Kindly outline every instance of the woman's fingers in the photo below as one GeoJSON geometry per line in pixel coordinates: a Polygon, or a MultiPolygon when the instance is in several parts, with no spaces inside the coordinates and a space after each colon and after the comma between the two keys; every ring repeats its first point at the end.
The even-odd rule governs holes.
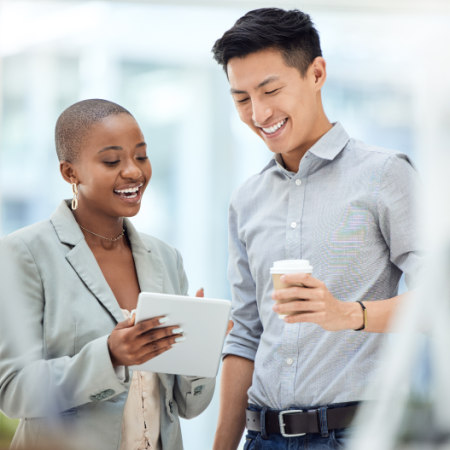
{"type": "Polygon", "coordinates": [[[196,292],[196,297],[204,297],[204,290],[205,289],[201,288],[196,292]]]}
{"type": "Polygon", "coordinates": [[[108,342],[112,361],[114,366],[121,365],[137,365],[141,364],[144,358],[146,361],[155,357],[171,348],[173,344],[186,339],[183,335],[183,329],[178,326],[174,326],[159,328],[162,324],[167,322],[168,318],[163,316],[150,319],[139,323],[134,326],[135,315],[133,313],[130,318],[118,324],[109,337],[108,342]]]}
{"type": "Polygon", "coordinates": [[[142,364],[164,353],[172,348],[172,347],[173,346],[169,345],[165,347],[162,347],[154,351],[152,350],[149,352],[140,357],[139,362],[137,362],[138,365],[142,364]]]}
{"type": "Polygon", "coordinates": [[[173,327],[162,328],[149,330],[149,331],[139,336],[136,342],[137,346],[143,346],[160,340],[169,337],[178,337],[182,334],[184,330],[177,326],[171,326],[173,327]]]}
{"type": "Polygon", "coordinates": [[[147,361],[157,356],[163,352],[173,347],[173,345],[178,343],[180,339],[185,341],[185,337],[180,335],[175,335],[168,337],[150,342],[140,348],[139,354],[137,357],[138,360],[143,360],[147,361]]]}
{"type": "Polygon", "coordinates": [[[127,366],[140,364],[144,357],[150,353],[155,353],[153,357],[157,356],[158,351],[167,347],[167,349],[172,348],[173,345],[186,339],[180,332],[173,333],[182,329],[171,327],[166,329],[159,329],[154,332],[151,331],[136,338],[126,343],[122,342],[118,344],[118,347],[115,352],[110,351],[111,353],[114,366],[119,365],[127,365],[127,366]],[[113,353],[118,353],[119,357],[113,357],[113,353]]]}
{"type": "Polygon", "coordinates": [[[145,353],[149,353],[149,349],[152,351],[156,351],[167,346],[171,346],[186,339],[184,336],[179,335],[176,335],[168,337],[165,338],[150,342],[145,345],[141,348],[145,353]]]}
{"type": "Polygon", "coordinates": [[[135,331],[137,335],[143,334],[165,323],[169,320],[168,317],[164,316],[159,316],[161,317],[158,317],[146,320],[139,323],[135,326],[135,331]]]}

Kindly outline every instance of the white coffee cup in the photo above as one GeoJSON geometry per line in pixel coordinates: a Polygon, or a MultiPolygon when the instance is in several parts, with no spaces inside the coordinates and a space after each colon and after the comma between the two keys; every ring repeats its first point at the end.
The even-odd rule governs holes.
{"type": "MultiPolygon", "coordinates": [[[[274,289],[275,290],[283,289],[294,286],[304,286],[300,283],[292,284],[281,283],[280,278],[283,274],[301,273],[305,273],[312,274],[313,267],[310,265],[308,260],[283,260],[274,262],[270,270],[273,279],[274,289]]],[[[295,298],[290,299],[286,299],[278,301],[277,300],[277,304],[285,303],[297,300],[299,300],[295,298]]],[[[296,314],[295,312],[288,314],[278,314],[279,319],[283,319],[288,315],[292,315],[296,314]]]]}

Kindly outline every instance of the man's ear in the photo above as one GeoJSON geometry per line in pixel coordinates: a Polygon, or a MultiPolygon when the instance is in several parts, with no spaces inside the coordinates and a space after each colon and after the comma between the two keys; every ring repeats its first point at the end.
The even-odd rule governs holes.
{"type": "Polygon", "coordinates": [[[311,72],[312,77],[314,81],[315,87],[318,91],[322,88],[326,80],[326,61],[321,57],[316,57],[312,63],[309,69],[311,72]]]}
{"type": "Polygon", "coordinates": [[[71,163],[67,161],[60,161],[60,171],[65,181],[71,184],[75,183],[75,184],[79,185],[79,181],[72,163],[71,163]]]}

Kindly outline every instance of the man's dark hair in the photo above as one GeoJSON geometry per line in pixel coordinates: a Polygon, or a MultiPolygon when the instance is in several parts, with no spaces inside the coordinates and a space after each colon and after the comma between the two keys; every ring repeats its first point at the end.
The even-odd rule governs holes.
{"type": "Polygon", "coordinates": [[[73,163],[77,161],[80,155],[83,142],[90,129],[94,124],[111,115],[126,114],[132,116],[129,111],[117,104],[106,100],[98,99],[90,99],[78,102],[67,108],[58,118],[55,129],[55,142],[58,159],[73,163]]]}
{"type": "Polygon", "coordinates": [[[315,58],[322,55],[319,36],[309,15],[296,9],[286,11],[278,8],[261,8],[249,12],[242,17],[219,39],[215,43],[212,50],[215,59],[223,68],[226,73],[229,60],[233,58],[242,58],[250,54],[263,50],[272,48],[280,51],[287,66],[297,68],[304,78],[308,68],[315,58]]]}

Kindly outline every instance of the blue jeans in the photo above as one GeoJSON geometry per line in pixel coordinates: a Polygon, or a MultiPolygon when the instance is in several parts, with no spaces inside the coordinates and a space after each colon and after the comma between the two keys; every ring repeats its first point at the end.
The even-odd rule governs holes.
{"type": "MultiPolygon", "coordinates": [[[[350,442],[352,428],[346,428],[331,430],[327,430],[326,421],[321,419],[320,423],[322,434],[318,433],[306,434],[302,436],[286,438],[279,434],[271,434],[263,436],[264,432],[247,431],[246,440],[244,450],[337,450],[346,449],[350,442]]],[[[335,404],[320,408],[316,407],[312,408],[298,407],[294,407],[289,409],[300,409],[304,410],[311,409],[319,409],[319,417],[324,417],[327,408],[340,407],[355,404],[353,403],[343,403],[339,404],[335,404]]],[[[249,409],[255,411],[262,411],[263,408],[250,404],[249,409]]]]}

